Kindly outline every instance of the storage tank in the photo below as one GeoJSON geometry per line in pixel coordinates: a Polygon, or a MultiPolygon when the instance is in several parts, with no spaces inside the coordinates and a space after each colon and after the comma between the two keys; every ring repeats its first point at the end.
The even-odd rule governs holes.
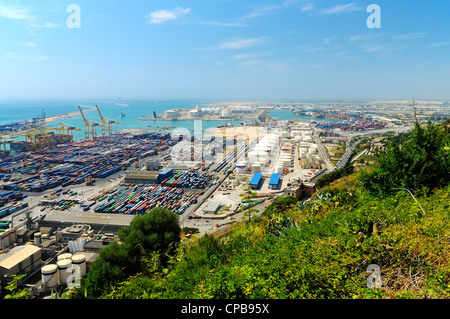
{"type": "Polygon", "coordinates": [[[69,277],[70,276],[72,275],[72,261],[69,257],[69,259],[64,259],[60,260],[57,262],[58,274],[58,284],[61,285],[66,285],[69,277]]]}
{"type": "Polygon", "coordinates": [[[283,138],[287,138],[289,135],[289,133],[285,131],[284,131],[280,133],[280,137],[283,138]]]}
{"type": "Polygon", "coordinates": [[[46,265],[41,268],[42,282],[47,288],[55,288],[58,284],[57,265],[55,264],[48,264],[50,265],[46,265]]]}
{"type": "Polygon", "coordinates": [[[236,173],[241,174],[245,173],[246,167],[246,163],[241,163],[243,162],[239,163],[236,166],[236,173]]]}
{"type": "Polygon", "coordinates": [[[261,171],[261,165],[257,164],[253,164],[252,167],[252,174],[256,173],[260,173],[261,171]]]}
{"type": "Polygon", "coordinates": [[[257,150],[249,152],[248,156],[249,158],[249,162],[252,163],[258,162],[267,163],[268,161],[268,153],[263,151],[258,151],[257,150]]]}
{"type": "Polygon", "coordinates": [[[277,165],[274,170],[274,173],[282,174],[284,170],[284,167],[279,165],[277,165]]]}
{"type": "Polygon", "coordinates": [[[81,267],[79,269],[80,272],[79,274],[82,278],[83,277],[86,275],[86,256],[83,254],[74,254],[71,259],[72,261],[72,265],[81,267]]]}
{"type": "Polygon", "coordinates": [[[57,257],[57,261],[63,260],[66,259],[71,259],[72,255],[71,253],[64,253],[62,254],[57,257]]]}
{"type": "Polygon", "coordinates": [[[41,244],[42,234],[39,232],[38,232],[34,234],[34,243],[35,245],[39,245],[41,244]]]}

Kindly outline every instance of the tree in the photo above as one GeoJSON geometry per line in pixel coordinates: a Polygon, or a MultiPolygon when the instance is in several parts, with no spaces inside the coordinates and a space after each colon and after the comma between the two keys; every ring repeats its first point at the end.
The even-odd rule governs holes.
{"type": "Polygon", "coordinates": [[[128,278],[146,270],[147,265],[146,260],[155,253],[159,255],[159,259],[158,264],[164,267],[170,255],[174,253],[176,247],[180,241],[181,231],[178,221],[178,216],[169,210],[158,207],[150,211],[148,214],[136,216],[132,221],[129,227],[124,228],[119,231],[119,238],[121,243],[113,243],[101,249],[99,254],[86,278],[86,288],[88,296],[98,297],[108,292],[111,287],[128,278]]]}
{"type": "Polygon", "coordinates": [[[391,140],[385,151],[378,153],[378,165],[375,170],[362,176],[361,180],[363,186],[375,195],[383,196],[391,192],[392,188],[401,187],[413,190],[429,190],[447,185],[450,180],[450,153],[444,149],[449,140],[449,134],[445,132],[444,128],[430,122],[425,127],[421,127],[416,121],[415,127],[411,132],[406,140],[401,138],[391,140]]]}
{"type": "Polygon", "coordinates": [[[158,207],[157,207],[145,215],[136,216],[132,221],[129,227],[121,229],[119,236],[120,240],[129,244],[134,253],[138,254],[141,248],[145,251],[158,251],[162,254],[171,253],[180,240],[181,230],[179,223],[178,216],[170,210],[158,207]]]}

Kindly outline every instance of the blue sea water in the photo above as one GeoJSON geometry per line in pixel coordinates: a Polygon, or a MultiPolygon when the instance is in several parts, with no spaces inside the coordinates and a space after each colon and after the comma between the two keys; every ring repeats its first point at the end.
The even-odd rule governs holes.
{"type": "MultiPolygon", "coordinates": [[[[45,125],[52,127],[57,127],[62,123],[80,128],[82,130],[74,132],[74,139],[76,140],[84,138],[84,123],[77,105],[89,106],[94,107],[98,105],[104,118],[111,119],[120,123],[113,127],[118,130],[133,129],[156,129],[169,126],[172,128],[184,128],[190,130],[194,130],[194,121],[172,121],[154,120],[144,121],[139,119],[143,117],[153,117],[153,112],[159,115],[172,108],[192,109],[196,104],[200,107],[208,107],[208,104],[220,102],[219,101],[185,100],[129,100],[116,99],[112,100],[48,100],[26,101],[6,101],[0,102],[0,125],[32,119],[40,116],[43,110],[46,117],[70,113],[76,113],[75,117],[64,117],[45,125]],[[125,113],[125,117],[121,117],[121,112],[125,113]]],[[[295,118],[312,119],[305,116],[295,115],[289,110],[273,110],[268,113],[279,120],[284,120],[295,118]]],[[[97,110],[82,107],[85,116],[88,120],[100,123],[100,118],[97,110]]],[[[228,122],[222,121],[202,121],[202,128],[205,129],[225,124],[228,122]]],[[[240,126],[240,121],[232,121],[233,125],[240,126]]]]}

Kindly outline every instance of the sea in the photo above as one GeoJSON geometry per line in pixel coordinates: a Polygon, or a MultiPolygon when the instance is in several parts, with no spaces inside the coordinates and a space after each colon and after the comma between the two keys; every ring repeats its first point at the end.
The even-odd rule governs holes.
{"type": "MultiPolygon", "coordinates": [[[[58,127],[60,123],[81,129],[74,132],[74,141],[85,137],[83,120],[78,108],[80,104],[87,120],[100,123],[100,117],[94,106],[98,105],[103,117],[120,123],[112,127],[117,130],[139,129],[150,130],[183,128],[194,131],[194,121],[190,120],[183,121],[153,120],[142,120],[142,118],[152,118],[154,111],[158,116],[170,109],[193,109],[196,105],[200,108],[209,107],[217,103],[221,103],[224,101],[198,100],[144,100],[106,99],[102,100],[30,100],[0,101],[0,125],[38,118],[45,114],[45,117],[76,113],[75,116],[62,117],[52,122],[45,123],[50,127],[58,127]]],[[[293,114],[290,110],[284,109],[269,110],[269,115],[279,120],[297,119],[316,120],[329,120],[327,119],[317,119],[306,116],[293,114]]],[[[202,121],[202,129],[226,125],[229,121],[202,121]]],[[[240,126],[242,121],[230,121],[235,126],[240,126]]]]}

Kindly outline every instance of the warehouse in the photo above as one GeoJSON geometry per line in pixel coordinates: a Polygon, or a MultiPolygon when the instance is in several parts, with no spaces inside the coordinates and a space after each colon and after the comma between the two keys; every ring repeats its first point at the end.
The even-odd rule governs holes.
{"type": "Polygon", "coordinates": [[[222,206],[221,203],[217,202],[211,202],[203,209],[203,213],[206,214],[217,214],[222,206]]]}
{"type": "Polygon", "coordinates": [[[157,179],[158,183],[160,183],[169,178],[173,176],[174,172],[175,171],[171,168],[167,168],[158,174],[157,179]]]}
{"type": "Polygon", "coordinates": [[[62,229],[66,227],[70,227],[77,223],[89,225],[95,232],[102,230],[102,232],[118,233],[121,228],[128,227],[134,215],[116,214],[108,214],[84,212],[80,215],[73,214],[71,211],[48,211],[44,218],[39,221],[39,227],[59,227],[62,229]]]}
{"type": "Polygon", "coordinates": [[[278,173],[274,173],[273,175],[272,173],[269,183],[269,188],[272,189],[277,189],[280,181],[280,174],[278,173]]]}
{"type": "Polygon", "coordinates": [[[252,189],[255,189],[259,187],[262,177],[262,173],[258,173],[260,172],[254,174],[250,182],[250,185],[252,189]]]}
{"type": "Polygon", "coordinates": [[[158,177],[159,173],[158,172],[146,171],[136,171],[126,175],[125,179],[125,183],[142,184],[154,184],[158,183],[158,177]]]}
{"type": "Polygon", "coordinates": [[[18,246],[13,248],[8,252],[0,255],[0,278],[8,278],[14,275],[19,274],[25,274],[30,272],[42,264],[42,256],[41,249],[33,245],[26,245],[22,246],[18,246]]]}

